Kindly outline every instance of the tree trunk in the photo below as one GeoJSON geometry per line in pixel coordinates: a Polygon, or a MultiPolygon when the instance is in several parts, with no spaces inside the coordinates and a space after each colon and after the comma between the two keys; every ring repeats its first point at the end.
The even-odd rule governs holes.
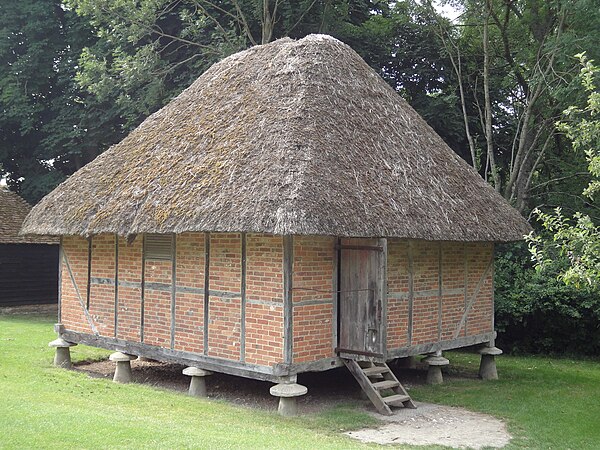
{"type": "Polygon", "coordinates": [[[489,49],[489,21],[492,7],[491,0],[486,0],[485,5],[485,13],[483,27],[483,42],[484,62],[483,73],[484,83],[485,133],[487,148],[487,154],[490,162],[491,178],[496,191],[500,193],[500,179],[495,160],[493,141],[492,114],[492,108],[489,87],[489,68],[490,64],[489,49]]]}

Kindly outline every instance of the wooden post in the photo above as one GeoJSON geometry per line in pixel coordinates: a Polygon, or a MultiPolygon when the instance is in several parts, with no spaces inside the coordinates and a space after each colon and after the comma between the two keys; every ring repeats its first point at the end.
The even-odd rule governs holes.
{"type": "Polygon", "coordinates": [[[284,291],[283,295],[284,323],[284,362],[291,365],[293,357],[293,310],[292,287],[293,265],[293,236],[287,235],[283,237],[283,287],[284,291]]]}
{"type": "Polygon", "coordinates": [[[210,233],[205,233],[205,253],[204,292],[204,313],[203,347],[203,354],[206,355],[208,354],[208,337],[209,329],[208,325],[209,319],[209,300],[210,292],[209,293],[210,284],[210,233]]]}
{"type": "Polygon", "coordinates": [[[172,280],[171,287],[171,300],[170,311],[171,315],[170,332],[170,348],[174,350],[175,341],[176,319],[176,300],[177,284],[176,269],[177,257],[176,244],[177,246],[176,234],[173,234],[172,237],[172,272],[171,276],[172,280]]]}
{"type": "Polygon", "coordinates": [[[408,297],[408,346],[412,346],[413,324],[413,314],[414,292],[414,273],[413,246],[413,242],[408,240],[408,284],[409,282],[408,290],[409,288],[408,297]]]}
{"type": "Polygon", "coordinates": [[[247,244],[246,233],[241,233],[241,284],[240,288],[241,302],[240,309],[241,307],[240,328],[240,361],[245,362],[246,337],[246,279],[247,269],[246,265],[247,253],[247,244]]]}

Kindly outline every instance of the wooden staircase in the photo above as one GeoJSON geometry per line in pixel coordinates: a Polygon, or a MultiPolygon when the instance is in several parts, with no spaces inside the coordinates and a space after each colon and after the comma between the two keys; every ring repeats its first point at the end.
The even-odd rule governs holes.
{"type": "Polygon", "coordinates": [[[342,358],[343,362],[358,382],[361,387],[381,415],[392,415],[391,406],[402,406],[408,408],[416,408],[416,406],[406,391],[386,363],[369,361],[357,361],[350,359],[342,358]]]}

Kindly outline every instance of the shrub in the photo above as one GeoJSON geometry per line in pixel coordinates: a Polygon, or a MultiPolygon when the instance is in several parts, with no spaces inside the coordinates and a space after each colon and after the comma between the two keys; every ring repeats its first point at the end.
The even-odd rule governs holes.
{"type": "Polygon", "coordinates": [[[571,354],[600,355],[600,296],[585,286],[566,285],[559,277],[569,265],[568,259],[557,254],[553,255],[551,262],[541,269],[536,270],[531,260],[531,255],[524,243],[498,245],[495,270],[495,292],[497,344],[506,351],[517,353],[571,354]]]}

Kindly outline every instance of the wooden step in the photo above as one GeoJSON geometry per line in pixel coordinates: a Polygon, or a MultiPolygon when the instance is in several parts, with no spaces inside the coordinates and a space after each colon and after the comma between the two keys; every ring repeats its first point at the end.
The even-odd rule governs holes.
{"type": "Polygon", "coordinates": [[[363,372],[368,376],[380,374],[386,373],[390,371],[388,367],[384,366],[375,366],[371,367],[365,368],[364,367],[363,372]]]}
{"type": "Polygon", "coordinates": [[[392,380],[386,380],[378,382],[372,383],[372,386],[377,390],[391,389],[399,386],[399,382],[392,380]]]}
{"type": "Polygon", "coordinates": [[[397,394],[395,395],[388,396],[386,397],[382,397],[384,402],[389,405],[389,404],[398,403],[403,403],[412,399],[407,395],[397,394]]]}
{"type": "Polygon", "coordinates": [[[342,360],[373,404],[381,414],[388,415],[394,414],[389,406],[400,406],[400,402],[404,408],[415,408],[416,406],[412,401],[408,393],[400,383],[393,373],[385,363],[369,361],[363,361],[359,362],[348,358],[342,358],[342,360]],[[382,397],[381,391],[391,390],[392,394],[386,397],[382,397]]]}

